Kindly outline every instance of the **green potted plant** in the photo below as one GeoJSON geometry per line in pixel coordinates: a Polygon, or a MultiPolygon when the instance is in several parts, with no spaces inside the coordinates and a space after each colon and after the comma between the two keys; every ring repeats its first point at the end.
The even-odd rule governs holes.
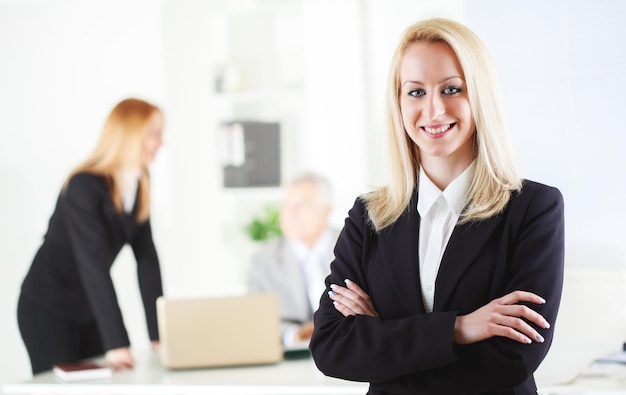
{"type": "Polygon", "coordinates": [[[279,209],[277,205],[267,205],[260,216],[256,216],[246,225],[245,230],[251,240],[260,242],[268,240],[282,235],[279,222],[279,209]]]}

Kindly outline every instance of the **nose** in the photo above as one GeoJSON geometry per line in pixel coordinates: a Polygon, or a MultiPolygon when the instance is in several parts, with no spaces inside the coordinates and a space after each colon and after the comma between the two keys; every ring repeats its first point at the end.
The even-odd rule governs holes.
{"type": "Polygon", "coordinates": [[[162,134],[158,134],[154,140],[154,146],[155,152],[159,150],[164,143],[164,140],[162,134]]]}
{"type": "Polygon", "coordinates": [[[445,104],[442,97],[438,94],[433,94],[428,96],[427,101],[427,107],[428,113],[431,119],[436,119],[444,115],[446,112],[445,104]]]}

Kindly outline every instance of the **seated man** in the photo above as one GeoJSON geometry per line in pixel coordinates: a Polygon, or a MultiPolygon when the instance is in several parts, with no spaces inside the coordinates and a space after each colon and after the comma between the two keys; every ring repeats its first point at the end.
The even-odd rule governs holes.
{"type": "Polygon", "coordinates": [[[339,231],[329,226],[328,221],[332,208],[331,185],[326,179],[318,175],[307,173],[292,180],[286,188],[280,211],[280,225],[283,236],[269,242],[253,256],[248,282],[249,292],[272,292],[278,294],[282,324],[282,340],[286,347],[309,340],[313,329],[313,312],[318,308],[319,300],[325,290],[324,280],[330,272],[329,266],[334,258],[333,252],[339,231]]]}

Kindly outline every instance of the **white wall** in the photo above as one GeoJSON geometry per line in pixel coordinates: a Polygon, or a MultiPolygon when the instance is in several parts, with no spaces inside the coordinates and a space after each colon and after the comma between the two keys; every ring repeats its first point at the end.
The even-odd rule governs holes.
{"type": "MultiPolygon", "coordinates": [[[[3,185],[0,200],[0,250],[2,266],[0,278],[0,382],[29,377],[30,366],[17,329],[16,310],[19,287],[44,233],[60,187],[68,171],[88,154],[95,143],[105,117],[116,102],[128,96],[144,97],[163,104],[165,83],[162,46],[161,5],[157,0],[89,2],[64,0],[60,1],[22,1],[0,2],[0,153],[0,179],[3,185]]],[[[135,298],[136,286],[122,286],[133,281],[134,269],[126,251],[113,273],[120,283],[119,298],[130,301],[122,306],[130,317],[139,303],[135,298]]],[[[167,172],[155,172],[155,186],[163,184],[167,172]]],[[[166,167],[167,157],[167,152],[158,159],[157,168],[166,167]]],[[[146,332],[139,320],[133,333],[146,332]]],[[[163,202],[156,196],[155,207],[158,211],[163,202]]]]}
{"type": "Polygon", "coordinates": [[[498,66],[506,114],[523,176],[559,187],[564,194],[566,206],[567,263],[623,266],[626,261],[626,231],[622,225],[626,222],[626,212],[621,208],[626,194],[626,157],[623,153],[626,137],[616,120],[623,112],[623,93],[626,87],[625,67],[626,25],[622,22],[626,16],[626,3],[620,0],[584,1],[543,1],[505,2],[494,0],[478,0],[467,3],[467,22],[483,39],[491,51],[498,66]]]}
{"type": "MultiPolygon", "coordinates": [[[[240,7],[255,7],[252,1],[161,0],[102,1],[58,0],[52,1],[0,0],[0,136],[5,143],[0,144],[0,261],[4,264],[0,277],[0,351],[12,358],[0,357],[0,383],[29,377],[29,363],[14,320],[19,285],[39,244],[65,174],[91,150],[103,120],[112,105],[123,97],[136,95],[160,103],[166,112],[166,143],[153,168],[154,192],[153,228],[162,262],[166,294],[176,296],[243,292],[248,255],[256,248],[241,232],[241,227],[263,203],[280,198],[279,189],[257,189],[247,192],[221,190],[215,124],[222,116],[220,102],[212,92],[214,60],[227,52],[216,35],[215,15],[240,7]]],[[[450,17],[469,24],[486,42],[498,64],[506,111],[524,176],[561,187],[566,199],[568,264],[626,266],[622,231],[625,157],[620,151],[625,142],[619,121],[619,100],[609,98],[624,91],[624,58],[619,55],[626,29],[621,23],[626,13],[616,0],[595,1],[589,10],[585,1],[544,1],[504,2],[493,0],[301,0],[298,6],[301,11],[303,81],[299,108],[285,107],[280,117],[296,112],[300,115],[288,125],[285,177],[310,168],[326,173],[338,189],[333,222],[339,226],[355,196],[385,182],[386,171],[382,97],[390,55],[403,27],[416,20],[433,16],[450,17]]],[[[113,272],[133,346],[147,345],[131,254],[125,249],[113,272]]],[[[567,322],[584,325],[571,317],[567,322]]],[[[600,318],[603,306],[596,306],[600,318]]]]}

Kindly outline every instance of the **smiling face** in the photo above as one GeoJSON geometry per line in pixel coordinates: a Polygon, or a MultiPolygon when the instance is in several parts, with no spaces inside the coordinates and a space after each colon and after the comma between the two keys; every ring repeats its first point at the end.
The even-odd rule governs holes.
{"type": "Polygon", "coordinates": [[[474,151],[473,138],[476,127],[471,111],[463,71],[454,52],[445,43],[418,41],[408,46],[400,64],[400,108],[405,129],[410,138],[418,146],[422,167],[435,162],[444,163],[448,166],[464,168],[471,163],[475,155],[474,151]]]}

